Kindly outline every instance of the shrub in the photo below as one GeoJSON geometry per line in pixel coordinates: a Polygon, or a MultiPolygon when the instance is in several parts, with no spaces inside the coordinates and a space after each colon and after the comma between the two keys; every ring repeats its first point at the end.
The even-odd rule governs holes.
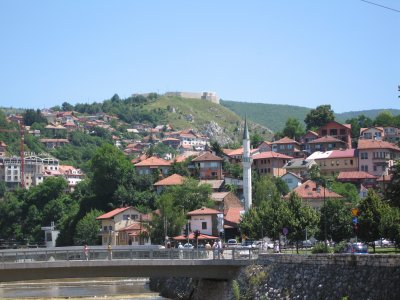
{"type": "Polygon", "coordinates": [[[334,250],[330,247],[325,247],[325,243],[321,242],[317,243],[316,243],[312,250],[313,255],[314,254],[321,253],[332,253],[333,251],[334,250]]]}

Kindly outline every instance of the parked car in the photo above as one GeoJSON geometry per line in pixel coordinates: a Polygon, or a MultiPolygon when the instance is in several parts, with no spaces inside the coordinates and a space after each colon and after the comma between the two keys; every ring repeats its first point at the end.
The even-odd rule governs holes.
{"type": "Polygon", "coordinates": [[[390,247],[392,243],[389,241],[385,239],[382,239],[374,241],[375,246],[380,247],[390,247]]]}
{"type": "Polygon", "coordinates": [[[366,244],[359,242],[357,243],[351,243],[347,244],[344,248],[343,253],[360,254],[368,254],[368,247],[366,244]]]}
{"type": "Polygon", "coordinates": [[[234,239],[229,239],[226,244],[226,247],[234,247],[238,246],[238,244],[236,240],[234,239]]]}
{"type": "Polygon", "coordinates": [[[305,248],[310,248],[314,245],[313,244],[310,240],[305,240],[301,242],[300,247],[305,248]]]}

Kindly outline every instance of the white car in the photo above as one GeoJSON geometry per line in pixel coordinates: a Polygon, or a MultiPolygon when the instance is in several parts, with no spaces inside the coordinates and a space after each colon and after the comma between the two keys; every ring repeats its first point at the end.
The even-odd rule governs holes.
{"type": "Polygon", "coordinates": [[[226,247],[237,247],[238,245],[237,241],[234,239],[229,239],[226,244],[226,247]]]}
{"type": "Polygon", "coordinates": [[[375,246],[382,247],[387,247],[391,246],[391,242],[385,239],[382,239],[374,241],[375,246]]]}

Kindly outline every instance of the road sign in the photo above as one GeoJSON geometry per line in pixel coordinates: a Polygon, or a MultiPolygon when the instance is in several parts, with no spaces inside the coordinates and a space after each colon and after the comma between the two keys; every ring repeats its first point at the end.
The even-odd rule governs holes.
{"type": "Polygon", "coordinates": [[[358,217],[359,212],[358,208],[352,208],[351,210],[352,216],[356,217],[357,215],[358,217]]]}
{"type": "Polygon", "coordinates": [[[353,224],[357,224],[358,222],[358,218],[357,217],[353,217],[352,220],[353,224]]]}
{"type": "Polygon", "coordinates": [[[288,228],[284,227],[286,228],[283,228],[283,234],[286,236],[288,233],[288,228]]]}

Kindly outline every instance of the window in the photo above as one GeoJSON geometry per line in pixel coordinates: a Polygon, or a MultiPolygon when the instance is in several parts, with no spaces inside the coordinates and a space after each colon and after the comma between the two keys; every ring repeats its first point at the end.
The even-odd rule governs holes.
{"type": "Polygon", "coordinates": [[[353,165],[353,160],[350,160],[350,165],[353,165]]]}
{"type": "Polygon", "coordinates": [[[289,144],[288,146],[287,144],[287,149],[292,149],[293,147],[293,145],[289,144]]]}
{"type": "Polygon", "coordinates": [[[368,152],[362,152],[360,153],[361,159],[368,159],[368,152]]]}
{"type": "Polygon", "coordinates": [[[326,136],[327,134],[327,130],[322,130],[322,136],[326,136]]]}
{"type": "Polygon", "coordinates": [[[337,129],[331,129],[330,132],[331,137],[332,136],[336,136],[337,134],[337,129]]]}
{"type": "Polygon", "coordinates": [[[202,222],[202,228],[203,230],[207,229],[207,222],[202,222]]]}
{"type": "Polygon", "coordinates": [[[340,129],[340,135],[345,135],[346,134],[346,130],[344,129],[340,129]]]}
{"type": "Polygon", "coordinates": [[[377,166],[375,165],[374,164],[373,169],[376,173],[377,169],[377,166]]]}
{"type": "Polygon", "coordinates": [[[368,172],[368,165],[361,165],[361,171],[363,171],[368,172]]]}

